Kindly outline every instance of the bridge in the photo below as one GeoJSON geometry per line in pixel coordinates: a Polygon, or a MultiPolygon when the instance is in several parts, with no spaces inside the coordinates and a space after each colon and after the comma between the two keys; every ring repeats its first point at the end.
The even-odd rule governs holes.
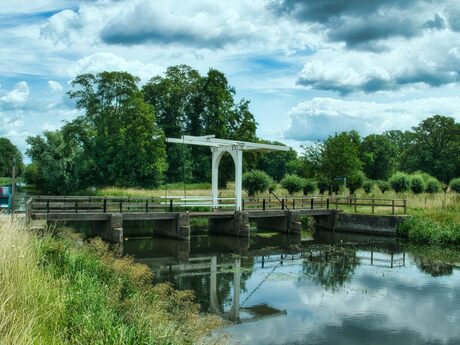
{"type": "Polygon", "coordinates": [[[250,221],[254,222],[258,228],[289,234],[298,234],[301,229],[301,216],[314,216],[322,226],[334,230],[339,212],[339,207],[344,206],[354,208],[365,206],[371,207],[373,213],[375,208],[382,207],[391,208],[394,214],[397,207],[406,210],[406,200],[374,199],[362,199],[354,198],[313,196],[272,198],[274,197],[242,198],[242,210],[235,209],[234,198],[218,198],[202,196],[192,197],[106,197],[84,196],[34,196],[28,200],[26,210],[28,223],[35,220],[45,220],[47,224],[71,222],[86,222],[91,228],[90,234],[112,242],[123,242],[123,224],[135,221],[146,221],[155,229],[154,234],[182,240],[190,240],[190,219],[194,217],[204,217],[208,219],[208,232],[247,238],[250,234],[250,221]],[[217,200],[217,207],[213,204],[217,200]]]}

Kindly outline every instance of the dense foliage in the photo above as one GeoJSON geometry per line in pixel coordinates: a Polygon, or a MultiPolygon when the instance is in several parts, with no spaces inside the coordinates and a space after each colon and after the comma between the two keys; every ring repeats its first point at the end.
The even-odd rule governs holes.
{"type": "Polygon", "coordinates": [[[302,190],[304,186],[304,179],[296,175],[291,174],[287,174],[281,181],[281,186],[287,190],[290,195],[291,195],[302,190]]]}
{"type": "Polygon", "coordinates": [[[406,192],[410,189],[411,185],[410,175],[400,172],[398,172],[391,177],[389,182],[393,190],[397,192],[406,192]]]}
{"type": "Polygon", "coordinates": [[[450,181],[449,186],[451,190],[457,193],[460,193],[460,178],[455,178],[450,181]]]}
{"type": "Polygon", "coordinates": [[[23,173],[24,167],[22,159],[22,154],[18,149],[9,139],[0,137],[0,177],[11,176],[13,164],[13,160],[16,159],[16,175],[20,176],[23,173]]]}
{"type": "Polygon", "coordinates": [[[242,183],[243,187],[247,192],[249,196],[254,196],[255,194],[265,192],[273,182],[272,178],[264,172],[259,170],[251,171],[243,174],[243,179],[242,183]]]}

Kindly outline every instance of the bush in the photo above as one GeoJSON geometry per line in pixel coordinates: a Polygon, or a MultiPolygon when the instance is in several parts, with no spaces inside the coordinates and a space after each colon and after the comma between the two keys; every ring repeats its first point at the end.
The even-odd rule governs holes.
{"type": "Polygon", "coordinates": [[[364,180],[363,186],[362,186],[366,194],[372,193],[371,192],[374,186],[375,182],[371,180],[366,180],[365,182],[364,180]]]}
{"type": "Polygon", "coordinates": [[[456,244],[460,243],[460,226],[458,223],[445,221],[446,222],[440,222],[419,216],[415,216],[407,219],[397,226],[397,234],[398,236],[407,238],[415,242],[435,244],[443,243],[456,244]]]}
{"type": "Polygon", "coordinates": [[[378,180],[377,183],[378,188],[379,188],[382,193],[382,194],[389,190],[391,187],[389,182],[385,180],[378,180]]]}
{"type": "Polygon", "coordinates": [[[423,177],[419,175],[414,175],[410,177],[410,187],[411,189],[414,194],[419,194],[424,192],[426,187],[425,188],[425,183],[423,177]]]}
{"type": "Polygon", "coordinates": [[[453,191],[457,193],[460,193],[460,178],[455,178],[450,181],[449,186],[452,192],[453,191]]]}
{"type": "Polygon", "coordinates": [[[314,180],[310,179],[306,179],[304,182],[303,190],[303,194],[306,195],[313,194],[317,188],[317,184],[314,180]]]}
{"type": "Polygon", "coordinates": [[[410,176],[404,173],[400,172],[398,172],[393,175],[390,179],[390,184],[392,188],[395,192],[405,192],[409,190],[410,188],[410,176]]]}
{"type": "Polygon", "coordinates": [[[26,184],[31,185],[35,185],[37,182],[38,174],[38,170],[36,165],[32,163],[32,164],[27,165],[24,171],[24,177],[26,184]]]}
{"type": "Polygon", "coordinates": [[[432,194],[441,192],[442,188],[442,186],[441,182],[437,179],[433,177],[431,177],[427,179],[426,184],[426,192],[432,194]]]}
{"type": "Polygon", "coordinates": [[[320,178],[322,179],[319,179],[317,184],[320,194],[323,195],[328,189],[329,185],[326,179],[320,178]]]}
{"type": "Polygon", "coordinates": [[[282,180],[281,183],[282,187],[286,189],[290,195],[291,195],[302,190],[304,186],[304,179],[296,175],[291,174],[287,174],[282,180]]]}
{"type": "Polygon", "coordinates": [[[265,192],[273,181],[269,175],[264,172],[259,170],[254,170],[256,171],[247,172],[243,174],[242,185],[247,192],[249,196],[253,196],[257,193],[265,192]]]}
{"type": "Polygon", "coordinates": [[[358,170],[356,170],[348,176],[347,183],[347,185],[349,189],[351,194],[354,194],[356,190],[357,190],[362,187],[365,180],[365,176],[363,172],[358,170]]]}

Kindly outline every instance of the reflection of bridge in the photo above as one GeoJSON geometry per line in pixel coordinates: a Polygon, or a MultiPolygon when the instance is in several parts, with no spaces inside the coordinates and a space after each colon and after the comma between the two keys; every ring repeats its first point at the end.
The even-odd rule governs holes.
{"type": "MultiPolygon", "coordinates": [[[[196,278],[202,282],[207,281],[207,288],[201,292],[207,291],[208,310],[234,322],[245,322],[261,318],[283,315],[286,312],[265,304],[248,305],[261,286],[269,279],[271,275],[282,267],[293,265],[332,264],[340,269],[345,266],[368,265],[391,268],[405,266],[405,254],[397,250],[373,249],[356,251],[352,248],[327,246],[323,248],[318,244],[297,246],[292,247],[289,243],[285,248],[263,248],[269,242],[256,243],[252,248],[248,241],[245,246],[239,239],[217,237],[218,242],[212,243],[219,248],[211,249],[215,253],[209,253],[210,248],[191,248],[187,243],[165,240],[165,242],[175,243],[170,252],[163,251],[162,257],[148,257],[148,250],[139,254],[144,258],[136,258],[140,262],[149,265],[159,277],[169,276],[182,281],[196,278]],[[246,292],[243,302],[240,297],[241,293],[240,288],[243,273],[251,273],[255,268],[267,272],[264,276],[251,291],[246,292]],[[222,295],[219,299],[218,279],[219,275],[231,275],[231,286],[231,308],[225,307],[222,295]],[[228,253],[235,252],[244,254],[231,259],[216,253],[222,250],[228,253]],[[235,242],[227,245],[223,242],[235,242]]],[[[134,240],[126,243],[132,245],[138,241],[134,240]]],[[[289,236],[278,236],[278,241],[289,236]]],[[[154,250],[150,255],[154,255],[159,252],[154,250]]],[[[159,245],[165,249],[165,245],[159,245]]]]}

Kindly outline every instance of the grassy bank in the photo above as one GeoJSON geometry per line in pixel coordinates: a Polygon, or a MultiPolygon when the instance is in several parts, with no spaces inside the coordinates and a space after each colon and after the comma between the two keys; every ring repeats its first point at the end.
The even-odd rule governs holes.
{"type": "Polygon", "coordinates": [[[3,215],[0,219],[0,344],[193,344],[218,341],[209,337],[210,333],[222,323],[217,317],[201,315],[191,292],[175,290],[167,284],[152,284],[152,274],[147,266],[135,263],[129,258],[117,258],[108,249],[106,244],[99,240],[84,242],[76,235],[68,231],[38,236],[27,231],[21,223],[12,221],[3,215]]]}

